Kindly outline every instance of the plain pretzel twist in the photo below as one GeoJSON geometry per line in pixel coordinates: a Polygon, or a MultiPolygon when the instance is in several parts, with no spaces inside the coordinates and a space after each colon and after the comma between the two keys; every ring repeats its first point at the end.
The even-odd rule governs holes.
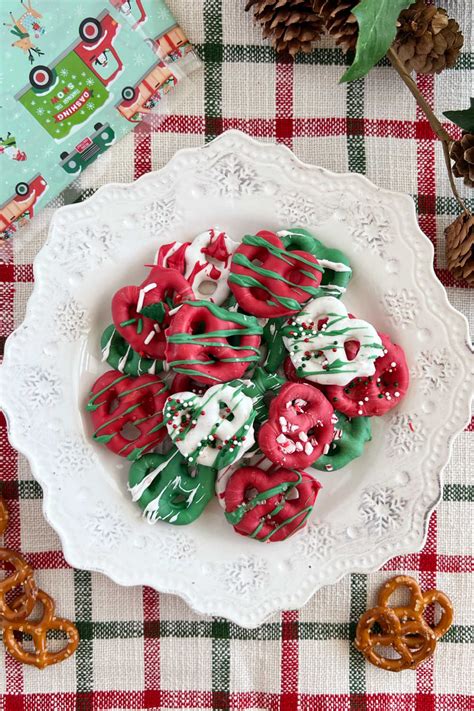
{"type": "Polygon", "coordinates": [[[60,662],[72,655],[78,646],[79,636],[77,629],[72,622],[55,616],[55,604],[52,598],[43,591],[38,589],[37,600],[43,604],[43,611],[40,619],[36,621],[24,620],[3,623],[3,641],[8,652],[17,660],[25,664],[35,666],[40,669],[60,662]],[[68,640],[66,646],[57,652],[48,651],[48,644],[47,635],[49,630],[56,630],[66,633],[68,640]],[[15,633],[27,634],[31,636],[34,644],[34,652],[27,651],[23,646],[22,642],[15,633]]]}
{"type": "Polygon", "coordinates": [[[0,548],[0,560],[12,566],[14,570],[11,574],[6,576],[0,583],[0,620],[13,621],[24,620],[32,611],[36,601],[37,593],[37,589],[33,574],[33,570],[29,565],[16,551],[6,548],[0,548]],[[17,587],[22,587],[22,592],[11,605],[7,599],[7,595],[13,591],[17,587]]]}
{"type": "Polygon", "coordinates": [[[358,623],[355,640],[355,645],[373,665],[389,671],[399,671],[407,669],[415,669],[428,658],[434,654],[437,640],[450,628],[453,620],[453,609],[451,601],[443,592],[434,589],[422,592],[416,580],[408,576],[401,575],[393,578],[383,585],[378,596],[378,605],[364,613],[358,623]],[[400,587],[407,587],[411,593],[409,603],[403,606],[390,607],[388,603],[393,592],[400,587]],[[432,626],[427,623],[423,615],[427,607],[436,601],[442,610],[441,619],[432,626]],[[391,647],[400,656],[396,658],[386,657],[378,647],[391,647]],[[373,630],[376,623],[380,629],[380,632],[373,630]]]}
{"type": "MultiPolygon", "coordinates": [[[[14,570],[0,582],[0,626],[3,630],[3,642],[10,655],[18,661],[41,669],[64,660],[74,653],[79,643],[79,635],[76,627],[71,621],[55,617],[55,604],[52,598],[43,591],[37,589],[32,568],[16,551],[6,548],[0,548],[0,560],[12,566],[14,570]],[[57,652],[49,652],[47,636],[49,630],[57,630],[65,633],[68,639],[65,647],[57,652]],[[34,609],[36,602],[41,602],[43,609],[42,617],[36,621],[27,619],[34,609]],[[34,652],[27,651],[23,645],[21,634],[30,634],[34,645],[34,652]],[[16,587],[21,587],[23,591],[10,602],[7,597],[16,587]]],[[[0,496],[0,536],[5,531],[8,523],[8,509],[0,496]]]]}

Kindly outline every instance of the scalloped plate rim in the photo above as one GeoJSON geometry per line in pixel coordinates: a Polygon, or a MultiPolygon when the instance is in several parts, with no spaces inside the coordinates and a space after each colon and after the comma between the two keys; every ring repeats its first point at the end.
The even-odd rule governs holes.
{"type": "MultiPolygon", "coordinates": [[[[74,213],[87,204],[92,204],[110,189],[117,188],[125,190],[165,173],[169,164],[179,156],[205,151],[210,147],[231,136],[244,137],[246,141],[260,147],[272,148],[286,154],[292,162],[302,168],[337,179],[357,179],[373,192],[403,200],[410,212],[409,218],[424,250],[430,253],[430,260],[424,267],[432,283],[436,285],[439,294],[443,293],[444,306],[463,324],[467,350],[472,355],[474,351],[470,342],[468,319],[450,303],[446,290],[435,273],[433,263],[434,246],[419,226],[414,202],[409,194],[378,187],[366,176],[352,172],[337,173],[301,160],[285,145],[259,141],[243,132],[233,129],[222,134],[208,144],[179,149],[161,169],[144,174],[136,180],[125,183],[108,183],[98,188],[94,194],[83,202],[58,208],[54,215],[74,213]]],[[[395,555],[404,555],[421,551],[426,541],[430,517],[442,498],[442,485],[443,473],[451,457],[454,440],[469,422],[471,415],[469,402],[464,417],[459,413],[459,424],[448,437],[445,461],[437,473],[438,493],[430,504],[426,506],[423,518],[423,534],[420,540],[405,544],[402,550],[385,555],[370,565],[337,572],[336,577],[314,588],[308,588],[303,600],[298,601],[296,608],[301,609],[318,589],[327,585],[334,585],[350,572],[370,573],[378,570],[395,555]]],[[[75,568],[77,554],[69,543],[61,523],[55,521],[51,509],[52,496],[50,492],[50,484],[40,475],[34,453],[30,456],[27,447],[22,446],[17,439],[13,418],[2,401],[0,391],[0,405],[5,415],[11,445],[27,458],[34,477],[40,484],[43,490],[43,514],[60,539],[65,559],[75,568]]],[[[208,611],[183,589],[166,586],[161,592],[178,595],[198,614],[211,615],[221,615],[236,623],[249,628],[257,627],[279,610],[290,608],[279,605],[262,614],[245,611],[245,620],[232,608],[225,608],[226,602],[219,603],[214,599],[211,603],[215,612],[208,611]]],[[[5,343],[4,362],[8,357],[15,335],[26,323],[33,307],[33,298],[39,291],[38,273],[41,269],[42,255],[44,249],[49,243],[52,232],[51,222],[47,239],[35,258],[33,264],[34,286],[27,304],[24,321],[9,335],[5,343]]],[[[120,586],[150,585],[156,589],[156,584],[145,581],[138,583],[124,581],[119,574],[88,563],[86,569],[104,574],[120,586]]],[[[280,603],[286,601],[295,609],[289,592],[281,596],[280,603]]]]}

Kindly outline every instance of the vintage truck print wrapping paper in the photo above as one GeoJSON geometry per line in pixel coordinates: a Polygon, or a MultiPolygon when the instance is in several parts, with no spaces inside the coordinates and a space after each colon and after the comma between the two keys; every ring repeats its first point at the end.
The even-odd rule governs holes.
{"type": "Polygon", "coordinates": [[[52,0],[13,0],[2,5],[0,24],[0,161],[0,241],[13,237],[35,212],[54,198],[87,167],[156,108],[181,79],[198,66],[199,62],[186,36],[162,0],[86,0],[80,3],[52,0]]]}

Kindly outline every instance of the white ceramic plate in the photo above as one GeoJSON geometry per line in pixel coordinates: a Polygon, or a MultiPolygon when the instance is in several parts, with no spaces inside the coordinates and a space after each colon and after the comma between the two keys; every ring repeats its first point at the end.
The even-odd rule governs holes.
{"type": "Polygon", "coordinates": [[[228,132],[204,148],[180,151],[160,172],[148,174],[133,184],[105,186],[86,202],[58,209],[52,221],[48,241],[34,262],[35,286],[23,325],[9,338],[0,375],[0,403],[7,414],[11,444],[28,457],[35,476],[44,489],[44,514],[61,538],[66,559],[75,567],[101,571],[123,585],[143,584],[182,596],[196,611],[227,617],[244,626],[256,626],[276,610],[301,607],[317,589],[352,571],[373,571],[393,556],[422,548],[430,514],[441,496],[441,472],[448,460],[452,441],[468,420],[474,368],[465,319],[449,305],[445,291],[432,272],[433,247],[417,226],[414,206],[409,196],[380,190],[359,175],[336,175],[301,162],[285,147],[259,143],[238,132],[228,132]],[[323,487],[308,528],[284,542],[266,545],[235,534],[215,500],[196,523],[185,528],[147,524],[125,490],[129,463],[90,441],[91,425],[83,410],[89,387],[105,367],[100,361],[99,340],[103,328],[111,322],[110,301],[117,288],[128,283],[139,283],[159,243],[190,238],[214,224],[222,227],[236,240],[261,228],[277,229],[297,225],[311,228],[324,243],[340,248],[350,256],[354,275],[344,301],[350,310],[392,336],[405,349],[413,378],[409,392],[399,407],[386,416],[373,419],[373,439],[363,456],[339,472],[319,474],[323,487]]]}

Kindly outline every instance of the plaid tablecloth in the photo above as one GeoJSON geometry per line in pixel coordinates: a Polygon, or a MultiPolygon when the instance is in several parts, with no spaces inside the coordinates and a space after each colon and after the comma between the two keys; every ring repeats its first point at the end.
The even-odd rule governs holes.
{"type": "MultiPolygon", "coordinates": [[[[92,711],[96,709],[310,709],[394,711],[461,711],[473,708],[472,684],[474,664],[472,512],[474,456],[474,420],[457,440],[445,476],[443,501],[431,519],[427,544],[421,553],[392,559],[378,574],[348,576],[335,586],[320,590],[301,611],[278,614],[256,630],[245,630],[222,619],[197,616],[180,599],[145,588],[121,588],[99,574],[71,569],[64,559],[58,537],[43,519],[40,486],[33,480],[27,461],[8,445],[5,419],[0,420],[0,475],[13,520],[4,540],[8,546],[19,548],[38,571],[39,584],[57,599],[58,613],[76,620],[82,640],[74,658],[42,672],[19,665],[0,650],[0,711],[92,711]],[[372,603],[378,585],[397,570],[415,576],[424,587],[439,587],[454,600],[455,624],[439,644],[436,656],[416,672],[390,674],[369,666],[351,644],[358,616],[372,603]]],[[[244,0],[170,0],[170,6],[195,43],[206,65],[177,96],[165,121],[148,135],[127,137],[84,174],[71,188],[84,197],[106,181],[128,181],[163,165],[178,148],[199,145],[228,128],[239,128],[266,141],[279,141],[291,147],[299,157],[332,170],[362,172],[380,186],[410,193],[417,202],[421,227],[436,246],[436,269],[452,304],[474,322],[474,292],[455,282],[446,270],[443,230],[458,212],[445,174],[441,149],[405,87],[384,61],[366,79],[347,85],[337,85],[345,63],[344,55],[329,42],[291,63],[279,62],[243,10],[244,0]]],[[[22,321],[33,278],[31,262],[45,239],[53,208],[46,208],[26,230],[23,240],[9,244],[0,267],[0,343],[22,321]]],[[[442,2],[465,30],[466,44],[455,68],[437,77],[417,77],[418,85],[438,112],[467,105],[473,84],[472,2],[442,2]]],[[[472,194],[467,201],[474,208],[472,194]]]]}

